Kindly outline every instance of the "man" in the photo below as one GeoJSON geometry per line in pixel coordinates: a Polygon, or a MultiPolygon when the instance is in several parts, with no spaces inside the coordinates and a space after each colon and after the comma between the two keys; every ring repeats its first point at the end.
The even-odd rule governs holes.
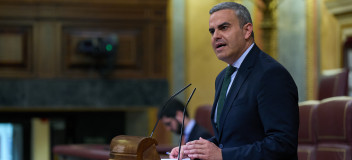
{"type": "MultiPolygon", "coordinates": [[[[225,160],[229,159],[238,160],[297,160],[298,129],[299,125],[298,98],[297,88],[294,81],[291,76],[285,68],[272,58],[260,50],[254,42],[253,27],[250,15],[247,9],[243,6],[234,2],[224,2],[215,6],[210,10],[209,29],[211,36],[212,46],[217,58],[227,63],[229,66],[218,74],[215,83],[216,91],[211,118],[215,136],[207,140],[201,138],[195,141],[189,142],[181,148],[181,157],[188,157],[192,159],[202,159],[225,160]],[[227,88],[225,84],[229,84],[227,88]]],[[[177,158],[178,152],[178,148],[174,148],[170,154],[170,158],[177,158]]]]}
{"type": "MultiPolygon", "coordinates": [[[[169,103],[167,107],[164,111],[159,110],[159,115],[161,118],[162,123],[163,123],[167,130],[171,131],[177,134],[180,134],[181,132],[182,123],[183,119],[184,104],[178,100],[174,99],[169,102],[169,103]]],[[[183,140],[182,144],[185,144],[185,142],[193,141],[194,140],[198,140],[200,137],[205,138],[209,138],[213,136],[204,128],[198,125],[194,119],[189,118],[187,110],[185,112],[184,125],[183,136],[183,140]]]]}

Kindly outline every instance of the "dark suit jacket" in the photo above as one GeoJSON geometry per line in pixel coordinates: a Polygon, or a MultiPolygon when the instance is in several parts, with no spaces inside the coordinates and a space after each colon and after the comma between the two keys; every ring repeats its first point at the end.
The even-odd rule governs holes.
{"type": "Polygon", "coordinates": [[[188,138],[187,142],[195,140],[199,140],[199,137],[202,137],[203,139],[207,139],[212,137],[212,135],[204,128],[200,126],[196,123],[191,131],[191,132],[188,138]]]}
{"type": "Polygon", "coordinates": [[[292,160],[297,159],[298,130],[299,124],[298,97],[297,88],[294,81],[291,76],[285,68],[275,60],[263,52],[256,46],[256,45],[255,44],[249,53],[242,63],[238,71],[231,88],[227,96],[223,110],[219,121],[220,125],[218,129],[214,125],[214,114],[225,72],[224,70],[217,76],[215,84],[216,89],[216,93],[211,116],[213,128],[215,132],[215,136],[208,139],[217,145],[222,149],[222,155],[224,160],[230,159],[237,160],[292,160]]]}

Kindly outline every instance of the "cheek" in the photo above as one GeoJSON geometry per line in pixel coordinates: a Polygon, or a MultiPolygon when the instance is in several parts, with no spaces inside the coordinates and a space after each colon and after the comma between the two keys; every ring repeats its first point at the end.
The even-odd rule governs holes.
{"type": "Polygon", "coordinates": [[[232,35],[232,36],[227,37],[227,39],[230,45],[236,43],[237,39],[237,36],[236,35],[232,35]]]}
{"type": "Polygon", "coordinates": [[[237,46],[241,45],[239,44],[242,43],[240,38],[236,37],[235,37],[231,39],[229,45],[230,48],[236,48],[236,46],[237,46]]]}
{"type": "Polygon", "coordinates": [[[215,43],[212,39],[211,44],[212,48],[215,49],[215,43]]]}

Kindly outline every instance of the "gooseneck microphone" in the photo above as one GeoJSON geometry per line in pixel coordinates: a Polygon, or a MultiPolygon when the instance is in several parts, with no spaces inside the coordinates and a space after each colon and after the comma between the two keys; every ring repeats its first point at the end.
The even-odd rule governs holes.
{"type": "MultiPolygon", "coordinates": [[[[163,106],[161,112],[161,113],[164,112],[164,111],[166,107],[172,99],[179,94],[189,87],[191,84],[188,84],[187,86],[183,88],[179,91],[169,98],[163,106]]],[[[160,114],[159,116],[158,114],[158,118],[154,127],[150,136],[151,138],[153,134],[159,121],[161,118],[160,114]]]]}
{"type": "Polygon", "coordinates": [[[181,159],[180,158],[181,145],[183,133],[184,125],[185,113],[188,105],[196,89],[195,87],[189,98],[188,99],[188,100],[184,108],[183,115],[183,119],[182,123],[180,136],[179,145],[178,157],[177,160],[181,159]]]}

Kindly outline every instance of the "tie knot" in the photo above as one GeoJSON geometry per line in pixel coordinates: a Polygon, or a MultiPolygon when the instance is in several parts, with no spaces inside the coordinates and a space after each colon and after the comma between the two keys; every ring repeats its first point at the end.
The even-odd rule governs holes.
{"type": "Polygon", "coordinates": [[[231,77],[231,76],[237,69],[237,68],[232,66],[233,65],[228,66],[227,68],[225,77],[231,77]]]}

